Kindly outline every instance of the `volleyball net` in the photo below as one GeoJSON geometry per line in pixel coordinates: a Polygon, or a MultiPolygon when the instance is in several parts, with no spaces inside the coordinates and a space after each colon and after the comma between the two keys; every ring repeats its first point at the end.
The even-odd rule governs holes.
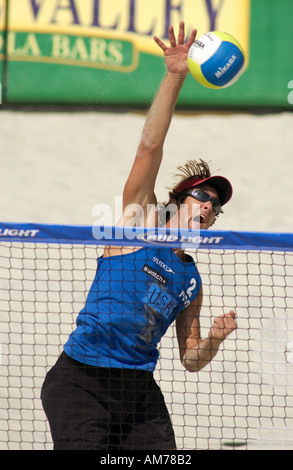
{"type": "MultiPolygon", "coordinates": [[[[194,258],[204,286],[204,297],[200,320],[202,337],[206,337],[214,318],[232,309],[236,311],[238,328],[223,342],[217,355],[208,366],[196,373],[187,372],[180,363],[174,322],[168,329],[160,344],[160,356],[154,375],[163,393],[173,424],[178,449],[293,449],[293,234],[210,231],[198,233],[137,229],[97,228],[81,226],[66,226],[0,223],[0,234],[0,449],[52,449],[50,429],[40,400],[40,391],[47,371],[54,365],[70,333],[74,330],[77,315],[83,307],[97,269],[97,258],[102,254],[105,245],[172,248],[183,248],[194,258]]],[[[154,284],[159,281],[153,275],[150,280],[154,284]]]]}

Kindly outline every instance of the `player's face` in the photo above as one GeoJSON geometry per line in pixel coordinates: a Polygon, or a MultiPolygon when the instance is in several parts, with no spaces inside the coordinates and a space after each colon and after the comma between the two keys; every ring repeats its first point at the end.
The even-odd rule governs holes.
{"type": "MultiPolygon", "coordinates": [[[[215,222],[216,213],[212,205],[211,199],[205,202],[202,202],[188,195],[184,202],[185,208],[183,206],[182,210],[185,211],[186,222],[184,224],[184,226],[187,222],[187,229],[197,229],[206,230],[215,222]]],[[[205,192],[210,196],[218,200],[219,199],[217,191],[211,186],[206,184],[202,184],[193,189],[199,189],[205,192]]],[[[182,226],[182,223],[179,225],[182,226]]]]}

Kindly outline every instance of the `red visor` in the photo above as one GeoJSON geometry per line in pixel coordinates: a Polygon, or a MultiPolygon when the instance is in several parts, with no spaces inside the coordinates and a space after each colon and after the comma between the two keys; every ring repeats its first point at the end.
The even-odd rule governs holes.
{"type": "Polygon", "coordinates": [[[222,206],[226,204],[232,197],[233,191],[231,184],[227,179],[221,176],[212,176],[206,179],[195,177],[190,179],[180,184],[173,189],[177,192],[181,192],[183,191],[205,183],[210,185],[215,188],[218,194],[220,202],[222,206]]]}

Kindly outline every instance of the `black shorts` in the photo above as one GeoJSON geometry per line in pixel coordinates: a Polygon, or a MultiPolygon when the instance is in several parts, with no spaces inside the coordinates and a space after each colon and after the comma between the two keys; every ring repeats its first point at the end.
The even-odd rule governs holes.
{"type": "Polygon", "coordinates": [[[50,425],[55,450],[161,450],[176,449],[174,434],[169,415],[162,393],[155,381],[151,372],[127,369],[114,369],[100,368],[84,365],[70,358],[63,352],[52,369],[48,372],[43,385],[41,395],[42,403],[50,425]]]}

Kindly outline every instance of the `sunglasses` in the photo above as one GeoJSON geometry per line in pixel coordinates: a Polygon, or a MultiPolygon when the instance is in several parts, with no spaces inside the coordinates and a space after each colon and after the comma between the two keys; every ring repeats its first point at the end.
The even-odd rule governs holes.
{"type": "Polygon", "coordinates": [[[186,192],[186,194],[192,197],[201,202],[206,202],[210,201],[212,205],[214,211],[218,216],[221,212],[221,204],[219,200],[209,195],[207,192],[200,189],[195,189],[193,190],[191,189],[186,192]]]}

